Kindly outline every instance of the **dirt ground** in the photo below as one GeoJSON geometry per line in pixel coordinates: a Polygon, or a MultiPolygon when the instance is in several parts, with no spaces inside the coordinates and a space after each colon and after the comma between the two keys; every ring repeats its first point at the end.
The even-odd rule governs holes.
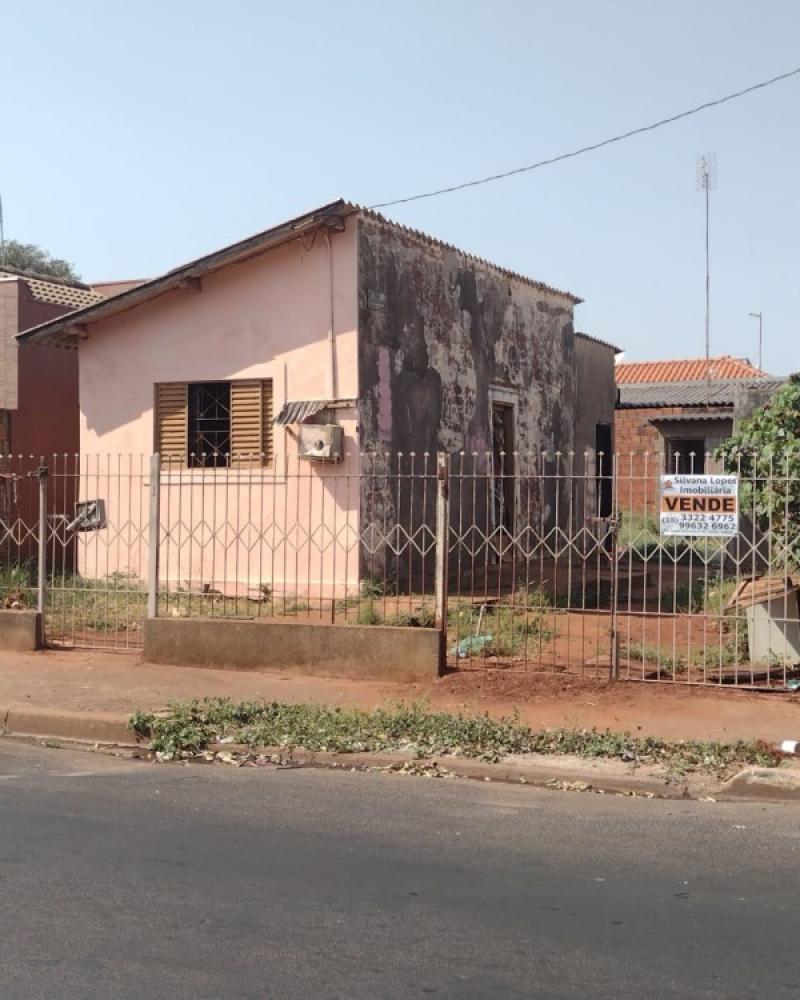
{"type": "Polygon", "coordinates": [[[739,689],[624,680],[616,682],[575,676],[489,669],[453,672],[432,685],[432,703],[445,707],[507,715],[515,711],[530,725],[540,727],[557,726],[622,730],[638,735],[652,735],[673,739],[763,739],[771,741],[800,738],[800,696],[787,693],[760,693],[739,689]]]}
{"type": "Polygon", "coordinates": [[[31,654],[0,652],[0,713],[12,707],[39,708],[58,711],[126,715],[139,708],[156,709],[175,699],[227,696],[233,699],[262,698],[279,701],[324,703],[368,708],[422,700],[432,708],[504,716],[515,714],[532,727],[608,728],[668,738],[800,740],[800,695],[788,693],[756,693],[728,688],[703,688],[687,685],[595,679],[491,667],[456,670],[426,684],[404,685],[302,676],[286,672],[246,672],[158,666],[145,663],[136,655],[84,650],[48,651],[31,654]]]}

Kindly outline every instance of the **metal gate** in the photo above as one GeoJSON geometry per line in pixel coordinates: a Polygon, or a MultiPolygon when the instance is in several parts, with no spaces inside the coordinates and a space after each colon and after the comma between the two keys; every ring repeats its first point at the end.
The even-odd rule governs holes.
{"type": "Polygon", "coordinates": [[[142,648],[147,599],[146,576],[148,541],[147,457],[128,456],[53,456],[42,458],[22,456],[3,458],[0,474],[0,591],[5,608],[36,608],[42,613],[45,642],[50,646],[134,650],[142,648]]]}
{"type": "Polygon", "coordinates": [[[147,584],[149,505],[148,485],[149,465],[148,456],[54,456],[47,471],[44,633],[48,645],[119,650],[139,650],[143,643],[143,629],[147,606],[147,584]]]}
{"type": "Polygon", "coordinates": [[[563,455],[544,452],[501,462],[489,455],[458,456],[450,465],[451,518],[449,611],[451,663],[464,669],[538,671],[588,677],[791,690],[800,684],[800,483],[786,456],[756,454],[728,469],[712,454],[563,455]],[[692,478],[695,467],[721,481],[732,478],[739,521],[730,536],[694,537],[691,522],[673,534],[663,533],[663,497],[676,475],[692,478]],[[513,498],[513,517],[503,525],[490,516],[498,476],[506,483],[500,495],[513,498]]]}
{"type": "Polygon", "coordinates": [[[316,469],[293,458],[231,462],[224,468],[161,469],[153,456],[63,456],[5,459],[0,470],[0,593],[6,607],[40,607],[48,645],[127,650],[141,649],[146,616],[269,618],[442,629],[450,669],[555,673],[597,678],[790,689],[800,685],[800,486],[775,456],[738,471],[739,525],[734,538],[664,536],[659,530],[659,491],[667,457],[498,453],[474,455],[348,455],[339,463],[316,469]]]}

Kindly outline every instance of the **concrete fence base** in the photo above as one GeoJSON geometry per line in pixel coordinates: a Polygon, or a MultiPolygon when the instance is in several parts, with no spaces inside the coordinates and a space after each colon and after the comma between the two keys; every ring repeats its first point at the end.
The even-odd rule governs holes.
{"type": "Polygon", "coordinates": [[[429,680],[439,675],[443,661],[443,641],[439,630],[423,628],[225,620],[221,619],[164,619],[147,619],[144,632],[144,653],[146,661],[157,664],[239,669],[273,669],[300,674],[313,674],[385,681],[410,682],[429,680]]]}
{"type": "Polygon", "coordinates": [[[13,610],[1,609],[0,614],[0,650],[23,652],[33,651],[42,647],[42,617],[39,612],[27,610],[13,610]]]}

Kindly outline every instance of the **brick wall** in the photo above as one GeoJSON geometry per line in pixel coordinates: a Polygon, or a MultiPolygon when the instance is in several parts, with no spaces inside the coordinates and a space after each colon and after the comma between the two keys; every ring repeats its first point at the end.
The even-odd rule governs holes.
{"type": "MultiPolygon", "coordinates": [[[[617,498],[620,509],[625,512],[657,516],[660,478],[665,469],[665,438],[660,429],[649,422],[654,419],[663,421],[672,416],[684,417],[698,411],[681,407],[654,407],[648,408],[618,409],[615,414],[615,446],[617,457],[617,498]]],[[[703,424],[673,424],[667,431],[672,437],[682,435],[686,437],[703,436],[706,440],[706,449],[712,451],[731,431],[726,422],[714,421],[703,424]]],[[[714,407],[702,412],[730,415],[730,407],[714,407]]]]}

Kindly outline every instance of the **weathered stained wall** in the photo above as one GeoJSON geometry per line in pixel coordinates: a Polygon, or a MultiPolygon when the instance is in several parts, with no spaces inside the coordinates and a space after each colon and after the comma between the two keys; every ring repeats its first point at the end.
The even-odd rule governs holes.
{"type": "Polygon", "coordinates": [[[572,448],[575,434],[575,347],[572,300],[514,277],[459,252],[371,218],[360,217],[358,237],[359,301],[359,418],[362,448],[385,451],[484,452],[489,448],[490,389],[503,386],[519,393],[516,421],[516,445],[521,452],[572,448]]]}
{"type": "Polygon", "coordinates": [[[612,426],[612,438],[617,393],[614,369],[615,348],[579,332],[576,336],[576,363],[577,397],[574,446],[576,457],[582,457],[595,448],[597,426],[603,424],[612,426]]]}
{"type": "MultiPolygon", "coordinates": [[[[450,478],[451,524],[475,525],[480,535],[496,538],[503,527],[518,533],[526,522],[544,526],[554,523],[557,488],[567,510],[569,483],[555,477],[554,451],[569,452],[575,445],[577,392],[573,298],[508,273],[451,248],[368,216],[360,217],[358,235],[359,336],[358,340],[360,445],[367,452],[414,454],[417,470],[423,453],[447,452],[452,456],[451,468],[457,472],[465,452],[468,470],[477,469],[478,477],[450,478]],[[520,474],[514,486],[513,513],[506,522],[496,509],[497,463],[492,457],[491,402],[511,405],[515,456],[504,460],[503,470],[520,474]],[[546,477],[541,476],[543,450],[547,452],[546,477]]],[[[389,474],[362,482],[361,511],[362,533],[402,524],[413,536],[423,522],[430,525],[434,515],[431,482],[389,474]]],[[[398,584],[405,587],[430,570],[432,555],[396,560],[391,539],[384,558],[373,550],[361,569],[364,574],[396,574],[398,584]]],[[[390,473],[410,469],[408,458],[396,463],[390,473]]]]}
{"type": "Polygon", "coordinates": [[[613,484],[614,420],[617,392],[614,367],[616,350],[613,346],[578,332],[575,341],[576,388],[577,394],[574,448],[574,455],[566,460],[575,477],[575,504],[584,516],[608,516],[613,506],[613,484]],[[611,446],[603,446],[602,437],[598,439],[598,427],[607,427],[611,446]]]}

